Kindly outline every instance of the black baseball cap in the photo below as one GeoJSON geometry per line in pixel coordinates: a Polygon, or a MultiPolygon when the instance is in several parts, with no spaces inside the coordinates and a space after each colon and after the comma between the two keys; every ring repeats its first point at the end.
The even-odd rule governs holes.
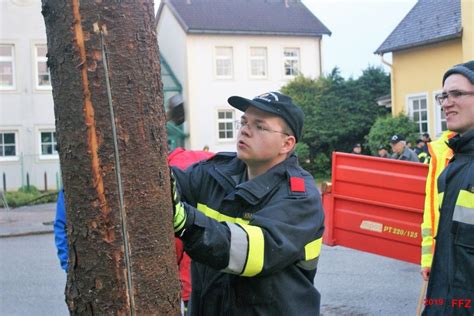
{"type": "Polygon", "coordinates": [[[255,97],[251,100],[238,96],[232,96],[228,99],[228,103],[235,108],[239,109],[241,111],[245,112],[249,106],[253,106],[262,111],[277,115],[284,119],[293,132],[297,143],[301,136],[304,119],[304,114],[301,108],[297,105],[293,103],[291,97],[282,94],[278,92],[268,92],[255,97]]]}
{"type": "Polygon", "coordinates": [[[391,144],[395,144],[401,141],[404,141],[405,139],[406,138],[402,135],[400,134],[396,134],[394,135],[390,138],[390,142],[391,144]]]}

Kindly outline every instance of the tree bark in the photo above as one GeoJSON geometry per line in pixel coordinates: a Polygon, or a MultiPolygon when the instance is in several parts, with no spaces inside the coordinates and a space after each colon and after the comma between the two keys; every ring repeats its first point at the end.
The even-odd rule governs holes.
{"type": "Polygon", "coordinates": [[[82,0],[42,0],[42,12],[45,20],[48,44],[48,63],[51,73],[59,153],[65,193],[69,251],[69,268],[66,289],[66,299],[71,315],[96,314],[141,315],[145,314],[178,315],[180,306],[178,277],[172,223],[169,177],[167,162],[167,143],[158,47],[156,38],[153,0],[82,0]]]}

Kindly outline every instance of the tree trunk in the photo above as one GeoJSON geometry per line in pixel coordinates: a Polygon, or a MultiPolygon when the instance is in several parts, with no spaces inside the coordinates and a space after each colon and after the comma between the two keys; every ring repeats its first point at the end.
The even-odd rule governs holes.
{"type": "Polygon", "coordinates": [[[156,38],[153,0],[126,1],[122,0],[42,0],[42,11],[45,20],[48,44],[48,64],[51,74],[60,160],[66,199],[69,252],[69,267],[66,290],[66,300],[71,314],[98,314],[141,315],[146,314],[179,315],[179,287],[172,223],[169,175],[167,164],[167,143],[158,47],[156,38]]]}

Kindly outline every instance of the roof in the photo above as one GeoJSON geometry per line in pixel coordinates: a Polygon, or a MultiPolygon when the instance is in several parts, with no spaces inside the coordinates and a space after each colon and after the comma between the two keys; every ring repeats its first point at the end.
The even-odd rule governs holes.
{"type": "Polygon", "coordinates": [[[167,5],[183,28],[188,33],[233,34],[282,35],[313,36],[331,35],[329,29],[299,0],[176,0],[162,0],[156,17],[159,19],[163,6],[167,5]]]}
{"type": "Polygon", "coordinates": [[[462,37],[461,8],[460,0],[419,0],[411,10],[375,52],[375,54],[381,54],[440,42],[462,37]]]}

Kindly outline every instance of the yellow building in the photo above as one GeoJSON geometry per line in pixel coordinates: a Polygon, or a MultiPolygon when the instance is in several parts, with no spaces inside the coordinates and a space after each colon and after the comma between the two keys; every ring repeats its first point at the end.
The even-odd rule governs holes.
{"type": "Polygon", "coordinates": [[[442,90],[442,77],[445,71],[454,65],[474,59],[474,0],[445,0],[441,1],[419,0],[411,10],[375,52],[382,56],[387,53],[392,53],[391,76],[391,92],[392,114],[396,115],[403,112],[413,119],[418,125],[420,134],[427,132],[435,138],[446,129],[445,119],[440,107],[435,103],[435,95],[442,90]]]}

